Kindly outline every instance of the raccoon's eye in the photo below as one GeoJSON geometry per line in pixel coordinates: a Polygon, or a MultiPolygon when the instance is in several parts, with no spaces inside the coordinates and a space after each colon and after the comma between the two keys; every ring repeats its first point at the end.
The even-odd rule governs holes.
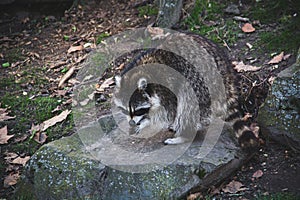
{"type": "Polygon", "coordinates": [[[136,116],[141,116],[147,113],[148,113],[150,108],[140,108],[142,109],[135,110],[133,114],[136,116]]]}

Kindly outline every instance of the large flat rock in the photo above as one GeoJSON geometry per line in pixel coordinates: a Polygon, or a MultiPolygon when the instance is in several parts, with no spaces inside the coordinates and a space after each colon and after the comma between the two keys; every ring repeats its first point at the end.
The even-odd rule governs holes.
{"type": "MultiPolygon", "coordinates": [[[[99,124],[106,124],[107,129],[105,134],[107,134],[109,129],[114,127],[111,115],[107,116],[79,130],[78,134],[55,141],[45,145],[33,155],[27,165],[21,184],[19,184],[18,196],[29,197],[32,199],[136,199],[176,199],[185,196],[189,191],[215,184],[225,178],[240,166],[245,159],[244,155],[239,153],[239,149],[226,130],[217,141],[216,145],[206,153],[205,146],[203,150],[203,137],[196,138],[193,142],[180,157],[173,162],[167,165],[163,165],[156,163],[148,163],[140,166],[130,163],[126,166],[107,166],[101,163],[96,153],[100,151],[103,138],[97,138],[99,124]],[[86,146],[88,140],[91,145],[86,146]]],[[[150,150],[146,145],[144,150],[139,146],[136,150],[144,153],[151,152],[151,148],[160,148],[152,143],[150,150]]],[[[161,157],[156,157],[158,161],[166,155],[161,155],[161,157]]],[[[125,150],[135,150],[131,146],[125,150]]],[[[112,140],[116,138],[114,135],[110,135],[112,140]]],[[[171,148],[181,148],[175,145],[171,148]]],[[[128,157],[123,157],[123,159],[131,159],[128,157]]],[[[121,147],[125,143],[119,143],[121,147]]],[[[107,159],[104,154],[103,159],[107,159]]],[[[119,159],[117,158],[111,157],[111,159],[119,159]]],[[[162,142],[160,144],[164,146],[162,142]]]]}

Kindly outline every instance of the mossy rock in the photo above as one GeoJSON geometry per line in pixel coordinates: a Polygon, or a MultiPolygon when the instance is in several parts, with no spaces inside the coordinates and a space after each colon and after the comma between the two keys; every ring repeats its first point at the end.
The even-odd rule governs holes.
{"type": "MultiPolygon", "coordinates": [[[[125,199],[176,199],[184,197],[190,191],[216,184],[225,178],[242,165],[246,158],[240,151],[230,136],[228,132],[224,132],[212,150],[203,158],[197,157],[202,142],[199,138],[194,141],[182,156],[172,163],[163,167],[144,173],[134,173],[120,170],[102,164],[86,150],[78,134],[55,141],[45,145],[33,155],[25,168],[24,174],[15,197],[21,199],[125,199]]],[[[97,139],[93,137],[93,132],[97,130],[95,124],[103,123],[107,124],[105,128],[113,127],[113,123],[109,120],[113,117],[103,117],[96,123],[84,128],[86,133],[91,133],[91,138],[97,139]]]]}
{"type": "Polygon", "coordinates": [[[269,94],[264,104],[260,110],[258,116],[258,120],[262,126],[264,132],[273,139],[279,142],[287,145],[295,149],[300,150],[300,94],[300,48],[299,50],[298,57],[296,63],[290,67],[285,70],[281,72],[274,82],[269,92],[269,94]]]}

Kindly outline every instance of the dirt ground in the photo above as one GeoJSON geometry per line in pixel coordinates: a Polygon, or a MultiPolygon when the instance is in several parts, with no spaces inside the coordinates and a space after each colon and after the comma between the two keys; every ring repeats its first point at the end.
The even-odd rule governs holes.
{"type": "MultiPolygon", "coordinates": [[[[30,94],[37,94],[33,98],[40,96],[58,97],[64,102],[63,107],[70,108],[70,102],[72,91],[72,83],[68,82],[64,84],[65,93],[57,86],[60,79],[70,68],[75,67],[74,77],[87,55],[102,38],[130,29],[138,27],[144,27],[155,21],[155,16],[141,15],[138,9],[143,1],[132,0],[126,1],[118,0],[110,1],[86,1],[85,5],[69,10],[71,4],[45,5],[41,9],[40,5],[22,5],[6,6],[1,8],[0,21],[0,78],[1,82],[0,95],[3,96],[9,93],[18,96],[30,94]],[[86,48],[70,52],[70,46],[79,46],[89,44],[86,48]],[[13,84],[6,83],[9,77],[13,80],[13,84]],[[9,67],[2,67],[7,62],[11,63],[9,67]],[[34,72],[29,76],[30,71],[34,72]]],[[[266,142],[250,161],[221,185],[216,188],[212,188],[199,196],[213,196],[217,199],[243,199],[264,198],[276,193],[283,193],[282,199],[286,199],[284,195],[292,193],[300,196],[300,158],[299,154],[266,138],[266,142]],[[225,193],[222,189],[233,180],[241,182],[244,186],[244,190],[233,194],[225,193]],[[253,174],[259,170],[263,173],[260,177],[254,178],[253,174]]],[[[14,166],[13,170],[8,168],[9,166],[5,160],[5,153],[13,151],[19,143],[28,140],[30,133],[30,125],[24,130],[16,131],[14,127],[18,122],[12,123],[0,124],[0,128],[7,124],[9,134],[15,134],[20,138],[24,136],[24,140],[12,140],[5,144],[0,144],[1,173],[0,182],[0,198],[9,198],[15,189],[15,185],[5,186],[3,181],[13,171],[22,174],[22,166],[14,166]]],[[[234,60],[241,60],[259,58],[257,65],[261,65],[271,58],[263,52],[248,52],[245,44],[256,40],[258,35],[254,34],[245,38],[241,38],[236,45],[230,47],[230,57],[234,60]]],[[[30,146],[17,153],[23,157],[31,155],[40,145],[29,150],[30,146]]],[[[276,75],[277,71],[263,70],[260,77],[262,79],[270,77],[271,72],[276,75]]],[[[296,58],[293,54],[289,60],[281,64],[283,68],[290,65],[296,58]]],[[[262,97],[266,94],[267,89],[264,89],[262,97]]],[[[19,109],[13,107],[9,110],[19,109]]],[[[267,32],[269,27],[264,27],[267,32]]],[[[33,109],[33,105],[27,109],[33,109]]],[[[53,139],[64,136],[60,135],[53,139]]],[[[18,113],[15,118],[18,120],[18,113]]]]}

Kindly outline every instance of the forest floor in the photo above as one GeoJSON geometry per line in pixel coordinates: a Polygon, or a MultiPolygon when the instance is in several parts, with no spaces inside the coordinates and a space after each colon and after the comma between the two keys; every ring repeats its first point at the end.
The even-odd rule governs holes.
{"type": "MultiPolygon", "coordinates": [[[[155,21],[157,10],[152,4],[148,5],[146,1],[131,0],[127,1],[114,0],[110,1],[88,1],[83,5],[76,5],[70,10],[70,4],[40,5],[23,5],[3,6],[0,18],[0,136],[0,169],[0,198],[8,199],[14,192],[18,178],[22,175],[23,166],[26,162],[41,145],[74,133],[74,125],[71,114],[45,131],[45,138],[37,137],[32,126],[42,123],[66,109],[71,109],[72,95],[72,87],[76,82],[75,78],[77,72],[89,53],[105,38],[129,29],[140,27],[145,27],[155,21]],[[59,87],[59,83],[62,77],[69,73],[70,69],[74,70],[70,77],[59,87]],[[13,119],[2,121],[4,116],[12,116],[13,119]]],[[[289,66],[295,61],[296,49],[300,43],[298,35],[291,36],[289,32],[285,33],[285,26],[293,17],[292,5],[286,9],[292,14],[281,15],[279,20],[273,18],[265,22],[253,18],[249,19],[257,30],[247,33],[240,28],[247,22],[239,20],[232,20],[232,15],[224,13],[224,9],[229,5],[225,0],[222,8],[216,4],[210,5],[208,0],[204,1],[192,9],[189,5],[185,5],[183,18],[181,24],[177,27],[186,28],[207,36],[227,49],[232,60],[244,62],[248,65],[262,67],[256,72],[244,72],[246,84],[262,83],[263,87],[257,87],[258,96],[263,99],[267,93],[271,80],[283,69],[289,66]],[[270,66],[267,62],[283,51],[286,58],[270,66]],[[294,42],[287,41],[292,38],[294,42]]],[[[293,151],[289,148],[265,138],[265,143],[251,160],[223,183],[204,192],[191,195],[187,198],[228,199],[297,199],[296,195],[300,196],[300,162],[299,153],[293,151]],[[233,180],[242,183],[243,187],[239,188],[233,193],[226,192],[226,188],[233,180]]],[[[245,3],[239,6],[242,13],[237,15],[251,17],[254,15],[247,15],[255,5],[245,3]]],[[[251,110],[257,113],[257,107],[251,110]]]]}

